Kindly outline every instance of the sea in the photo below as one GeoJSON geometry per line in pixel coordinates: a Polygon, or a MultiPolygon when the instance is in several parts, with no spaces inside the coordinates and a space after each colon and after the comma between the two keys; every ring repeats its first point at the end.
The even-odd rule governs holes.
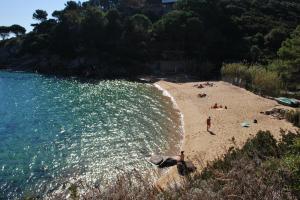
{"type": "Polygon", "coordinates": [[[180,119],[180,114],[171,98],[165,95],[163,91],[153,85],[122,80],[81,80],[74,78],[66,78],[47,76],[31,73],[0,71],[0,199],[21,199],[28,196],[37,196],[42,198],[61,189],[64,184],[77,180],[85,181],[92,184],[112,181],[120,174],[136,170],[142,174],[155,169],[152,165],[147,162],[147,157],[153,154],[173,155],[178,153],[182,136],[182,125],[180,119]]]}

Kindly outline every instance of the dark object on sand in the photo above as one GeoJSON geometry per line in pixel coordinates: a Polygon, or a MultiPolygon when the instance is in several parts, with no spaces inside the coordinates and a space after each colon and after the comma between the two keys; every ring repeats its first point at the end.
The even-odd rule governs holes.
{"type": "Polygon", "coordinates": [[[160,168],[164,168],[173,166],[177,164],[178,160],[177,158],[169,156],[164,156],[152,155],[150,159],[149,158],[149,162],[153,164],[158,166],[160,168]]]}
{"type": "Polygon", "coordinates": [[[201,89],[205,87],[201,84],[199,84],[197,88],[201,89]]]}
{"type": "Polygon", "coordinates": [[[188,174],[193,172],[197,169],[191,161],[181,161],[177,163],[177,169],[179,174],[183,176],[188,175],[188,174]]]}
{"type": "Polygon", "coordinates": [[[207,82],[203,84],[206,86],[213,87],[215,85],[213,83],[207,82]]]}
{"type": "Polygon", "coordinates": [[[257,124],[259,122],[255,119],[253,119],[255,120],[252,122],[257,124]]]}
{"type": "Polygon", "coordinates": [[[281,120],[285,118],[285,114],[289,111],[287,109],[281,108],[273,108],[273,109],[263,112],[260,113],[263,114],[271,116],[276,119],[277,119],[281,120]]]}
{"type": "Polygon", "coordinates": [[[168,158],[166,158],[161,164],[160,163],[158,167],[160,168],[164,168],[173,166],[177,164],[178,160],[170,157],[168,158]]]}
{"type": "Polygon", "coordinates": [[[205,93],[201,93],[197,95],[201,98],[203,98],[207,96],[205,93]]]}

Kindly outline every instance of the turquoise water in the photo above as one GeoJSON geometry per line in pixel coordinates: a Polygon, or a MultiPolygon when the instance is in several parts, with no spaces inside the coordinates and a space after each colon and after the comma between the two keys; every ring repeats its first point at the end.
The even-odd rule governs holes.
{"type": "Polygon", "coordinates": [[[176,153],[179,144],[180,132],[178,113],[173,110],[171,100],[163,96],[161,92],[151,85],[122,81],[100,81],[96,83],[86,83],[70,79],[61,79],[33,74],[0,72],[0,198],[8,199],[19,198],[28,194],[38,194],[43,195],[56,190],[65,182],[75,178],[93,182],[113,179],[119,173],[136,169],[143,171],[150,168],[144,158],[153,153],[176,153]]]}

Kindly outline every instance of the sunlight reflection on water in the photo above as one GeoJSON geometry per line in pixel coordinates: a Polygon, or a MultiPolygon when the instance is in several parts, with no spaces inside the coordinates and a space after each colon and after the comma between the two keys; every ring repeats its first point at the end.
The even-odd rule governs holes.
{"type": "Polygon", "coordinates": [[[58,187],[62,181],[66,181],[75,177],[82,177],[89,181],[95,181],[100,178],[109,180],[114,177],[122,170],[127,171],[135,169],[142,171],[149,169],[149,165],[145,162],[145,157],[153,153],[175,153],[178,149],[180,135],[179,118],[172,106],[172,102],[167,98],[163,96],[161,92],[151,85],[122,81],[101,81],[97,83],[83,83],[75,80],[51,78],[33,74],[0,72],[0,190],[0,198],[8,198],[19,197],[25,193],[32,191],[43,193],[58,187]]]}

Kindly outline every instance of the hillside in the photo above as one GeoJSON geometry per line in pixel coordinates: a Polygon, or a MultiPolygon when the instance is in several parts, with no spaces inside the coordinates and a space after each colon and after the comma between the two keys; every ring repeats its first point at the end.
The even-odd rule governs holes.
{"type": "Polygon", "coordinates": [[[300,2],[293,0],[266,0],[262,1],[214,0],[207,1],[189,0],[179,0],[169,12],[163,9],[160,1],[146,0],[139,3],[135,1],[117,0],[113,1],[94,1],[79,3],[72,1],[67,2],[64,9],[53,12],[51,17],[44,10],[36,10],[32,18],[37,22],[32,24],[34,30],[24,35],[23,27],[0,27],[0,33],[4,40],[9,33],[17,35],[17,37],[0,41],[0,67],[18,70],[36,71],[41,73],[89,77],[106,78],[135,76],[139,74],[148,74],[153,72],[149,66],[156,66],[161,60],[172,61],[186,61],[184,72],[203,78],[219,78],[221,67],[223,62],[240,62],[253,63],[265,65],[278,58],[277,53],[283,41],[287,39],[299,24],[300,16],[300,2]]]}

